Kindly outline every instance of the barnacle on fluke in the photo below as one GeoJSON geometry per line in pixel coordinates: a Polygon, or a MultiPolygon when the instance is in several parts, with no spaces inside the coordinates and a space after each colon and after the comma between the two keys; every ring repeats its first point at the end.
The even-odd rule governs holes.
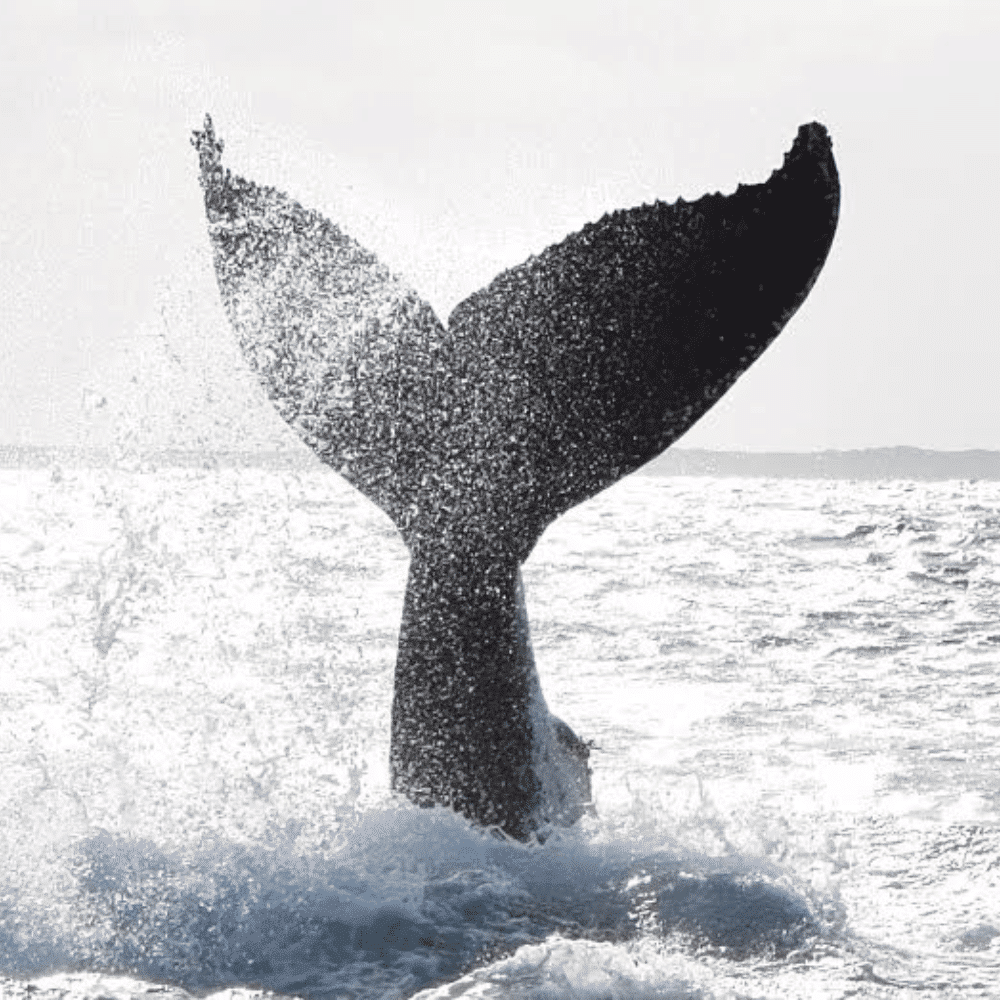
{"type": "Polygon", "coordinates": [[[444,327],[427,304],[335,225],[281,193],[235,176],[221,165],[222,146],[208,119],[195,135],[219,289],[246,357],[282,416],[313,450],[394,519],[412,555],[395,674],[391,752],[392,784],[420,804],[448,804],[474,820],[522,838],[548,823],[573,823],[591,797],[587,746],[545,708],[531,652],[519,567],[553,519],[658,455],[714,404],[776,336],[805,298],[823,265],[836,228],[840,188],[827,132],[817,123],[802,126],[782,166],[762,185],[740,186],[735,193],[615,211],[502,275],[457,306],[444,327]]]}

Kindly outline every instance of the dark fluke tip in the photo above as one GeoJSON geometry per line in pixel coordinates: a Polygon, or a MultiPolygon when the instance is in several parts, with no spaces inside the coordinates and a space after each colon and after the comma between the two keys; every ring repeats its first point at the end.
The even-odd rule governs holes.
{"type": "Polygon", "coordinates": [[[826,127],[816,121],[799,126],[796,138],[791,148],[785,155],[783,167],[784,172],[798,168],[806,170],[818,171],[823,183],[831,187],[831,195],[834,188],[839,188],[836,169],[832,149],[832,142],[826,127]]]}
{"type": "Polygon", "coordinates": [[[833,147],[827,130],[824,125],[816,121],[800,125],[794,145],[804,144],[812,152],[828,151],[833,147]]]}
{"type": "Polygon", "coordinates": [[[221,157],[224,150],[224,141],[216,137],[211,117],[206,112],[203,131],[193,130],[191,141],[198,154],[199,158],[201,185],[205,187],[217,180],[222,174],[221,157]]]}
{"type": "Polygon", "coordinates": [[[818,122],[811,122],[800,126],[795,139],[790,149],[785,153],[784,164],[786,168],[791,165],[804,162],[815,163],[824,163],[832,160],[832,144],[826,128],[818,122]]]}

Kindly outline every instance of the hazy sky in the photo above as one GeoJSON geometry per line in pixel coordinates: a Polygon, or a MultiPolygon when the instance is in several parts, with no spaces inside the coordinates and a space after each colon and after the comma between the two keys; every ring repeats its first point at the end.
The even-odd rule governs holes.
{"type": "Polygon", "coordinates": [[[332,218],[406,277],[445,318],[455,304],[489,279],[608,210],[761,182],[780,162],[800,123],[818,119],[830,128],[844,191],[839,232],[815,290],[773,347],[681,444],[700,447],[802,450],[900,444],[939,448],[1000,447],[1000,339],[997,335],[1000,117],[1000,3],[985,2],[704,2],[528,3],[194,2],[4,4],[0,16],[2,292],[0,296],[0,441],[43,444],[85,440],[98,410],[116,413],[116,392],[140,392],[168,427],[183,425],[183,411],[222,428],[212,444],[226,445],[226,373],[240,368],[215,295],[190,130],[211,110],[234,171],[282,188],[332,218]],[[176,386],[199,383],[189,398],[176,386]]]}

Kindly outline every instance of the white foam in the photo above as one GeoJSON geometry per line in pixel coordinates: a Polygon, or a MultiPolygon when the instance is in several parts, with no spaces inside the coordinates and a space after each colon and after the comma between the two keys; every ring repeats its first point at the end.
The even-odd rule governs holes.
{"type": "Polygon", "coordinates": [[[415,995],[415,1000],[495,1000],[523,997],[538,1000],[692,1000],[704,1000],[715,995],[709,973],[696,962],[675,953],[670,954],[647,944],[633,947],[586,941],[573,941],[554,936],[542,944],[524,946],[509,958],[480,969],[448,985],[423,991],[415,995]]]}

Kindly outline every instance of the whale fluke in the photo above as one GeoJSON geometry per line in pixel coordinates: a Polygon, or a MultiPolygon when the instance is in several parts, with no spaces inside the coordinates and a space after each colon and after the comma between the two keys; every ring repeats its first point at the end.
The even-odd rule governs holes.
{"type": "Polygon", "coordinates": [[[397,655],[390,752],[393,786],[420,804],[447,804],[478,822],[523,839],[548,823],[573,823],[591,798],[587,745],[545,707],[531,650],[519,568],[553,519],[657,456],[701,417],[766,348],[805,299],[827,256],[839,216],[839,182],[827,132],[817,123],[802,126],[789,153],[765,183],[699,199],[616,211],[508,271],[455,308],[445,327],[421,298],[335,225],[281,193],[234,175],[221,164],[222,147],[208,118],[195,136],[219,290],[244,352],[279,412],[313,450],[394,519],[412,556],[397,655]]]}

